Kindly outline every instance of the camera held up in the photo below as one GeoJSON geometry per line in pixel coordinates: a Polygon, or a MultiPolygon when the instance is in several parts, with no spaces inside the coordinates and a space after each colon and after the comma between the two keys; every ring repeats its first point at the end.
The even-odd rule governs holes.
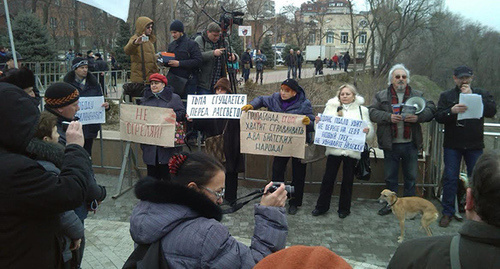
{"type": "MultiPolygon", "coordinates": [[[[287,191],[287,195],[288,199],[291,199],[294,195],[295,189],[294,191],[294,186],[289,185],[285,185],[285,190],[287,191]]],[[[272,193],[278,189],[282,183],[283,182],[273,182],[273,185],[268,188],[268,192],[271,193],[272,193]]]]}

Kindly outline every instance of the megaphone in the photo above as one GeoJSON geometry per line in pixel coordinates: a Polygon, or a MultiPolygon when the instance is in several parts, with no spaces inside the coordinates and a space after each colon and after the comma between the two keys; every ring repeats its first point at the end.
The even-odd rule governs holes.
{"type": "Polygon", "coordinates": [[[425,99],[421,97],[416,96],[410,98],[405,102],[402,110],[402,114],[418,114],[422,112],[425,109],[426,105],[426,101],[425,99]]]}

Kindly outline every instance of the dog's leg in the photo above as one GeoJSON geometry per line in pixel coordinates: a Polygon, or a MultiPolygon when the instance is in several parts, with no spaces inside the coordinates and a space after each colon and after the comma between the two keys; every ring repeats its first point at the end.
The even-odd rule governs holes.
{"type": "Polygon", "coordinates": [[[401,232],[401,234],[398,238],[398,243],[402,243],[404,239],[404,234],[405,220],[404,215],[402,219],[399,219],[400,228],[401,232]]]}
{"type": "Polygon", "coordinates": [[[428,236],[432,236],[432,232],[430,228],[430,224],[437,219],[437,215],[434,213],[429,214],[425,213],[422,216],[421,220],[421,224],[428,236]]]}

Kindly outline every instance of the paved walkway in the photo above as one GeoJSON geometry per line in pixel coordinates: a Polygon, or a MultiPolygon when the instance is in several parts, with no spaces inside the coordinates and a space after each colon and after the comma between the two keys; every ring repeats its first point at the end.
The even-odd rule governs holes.
{"type": "MultiPolygon", "coordinates": [[[[333,198],[330,212],[323,216],[315,217],[310,216],[317,198],[317,193],[305,193],[304,198],[304,203],[296,215],[288,216],[289,232],[287,240],[287,246],[295,245],[324,246],[346,259],[355,268],[385,268],[398,245],[399,225],[394,215],[382,216],[376,215],[380,205],[376,200],[353,200],[352,213],[345,219],[339,219],[335,210],[338,205],[338,197],[333,198]]],[[[111,195],[115,193],[117,177],[101,174],[96,175],[98,183],[107,187],[108,197],[101,205],[97,214],[91,214],[85,223],[87,243],[82,267],[86,269],[93,268],[121,268],[124,262],[132,251],[134,246],[129,233],[129,218],[132,210],[137,201],[131,190],[117,199],[112,199],[111,195]]],[[[253,208],[250,203],[237,212],[229,215],[225,215],[222,221],[229,229],[232,235],[238,238],[244,243],[248,244],[253,232],[254,219],[253,214],[253,208]]],[[[420,221],[418,217],[414,220],[407,220],[406,225],[406,240],[425,236],[424,231],[419,227],[420,221]]],[[[434,235],[443,235],[455,233],[462,224],[453,220],[449,228],[441,228],[435,223],[431,225],[434,235]]],[[[239,195],[243,195],[252,191],[252,189],[239,188],[239,195]]]]}

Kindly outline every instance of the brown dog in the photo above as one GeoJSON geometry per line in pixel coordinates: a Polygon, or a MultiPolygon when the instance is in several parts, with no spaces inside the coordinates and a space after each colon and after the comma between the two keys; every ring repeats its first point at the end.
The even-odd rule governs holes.
{"type": "Polygon", "coordinates": [[[422,214],[421,220],[421,224],[428,236],[432,236],[432,232],[429,226],[432,222],[436,221],[439,216],[438,212],[435,206],[429,201],[419,197],[410,197],[398,198],[395,192],[393,192],[388,189],[384,189],[381,193],[379,200],[383,200],[387,202],[391,207],[392,211],[399,221],[400,225],[401,232],[401,236],[398,237],[398,242],[401,243],[404,238],[404,227],[405,219],[409,219],[413,218],[418,214],[422,214]]]}

